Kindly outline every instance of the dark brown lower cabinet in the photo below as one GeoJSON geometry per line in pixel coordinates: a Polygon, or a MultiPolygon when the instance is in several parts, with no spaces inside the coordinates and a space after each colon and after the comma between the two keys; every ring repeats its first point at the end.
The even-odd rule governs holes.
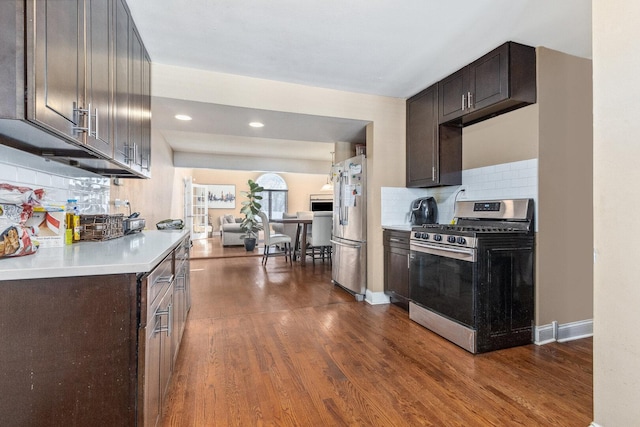
{"type": "Polygon", "coordinates": [[[0,426],[134,426],[136,422],[137,358],[137,279],[135,274],[39,279],[0,282],[0,392],[0,426]]]}
{"type": "Polygon", "coordinates": [[[155,426],[162,415],[165,394],[169,383],[189,307],[189,238],[185,238],[181,244],[150,272],[143,274],[122,274],[4,281],[0,281],[0,419],[1,427],[52,426],[155,426]]]}
{"type": "Polygon", "coordinates": [[[409,244],[410,232],[386,229],[383,231],[384,253],[384,291],[390,298],[392,303],[408,311],[409,299],[409,244]]]}

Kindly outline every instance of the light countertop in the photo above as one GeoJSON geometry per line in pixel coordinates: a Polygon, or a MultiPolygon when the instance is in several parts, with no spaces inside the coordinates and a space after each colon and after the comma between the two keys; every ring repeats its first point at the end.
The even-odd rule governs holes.
{"type": "Polygon", "coordinates": [[[59,277],[138,273],[149,272],[189,234],[189,230],[146,230],[141,232],[110,240],[99,242],[83,241],[62,247],[54,248],[40,248],[35,254],[17,257],[0,258],[0,281],[59,277]]]}

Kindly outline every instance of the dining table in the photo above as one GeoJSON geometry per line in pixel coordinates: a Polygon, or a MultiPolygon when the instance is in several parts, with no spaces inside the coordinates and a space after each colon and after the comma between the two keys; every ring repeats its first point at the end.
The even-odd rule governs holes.
{"type": "Polygon", "coordinates": [[[297,249],[300,248],[300,263],[303,267],[306,263],[306,246],[307,230],[309,225],[312,224],[312,218],[275,218],[268,220],[273,223],[292,224],[297,224],[297,227],[293,253],[293,260],[296,260],[297,249]]]}

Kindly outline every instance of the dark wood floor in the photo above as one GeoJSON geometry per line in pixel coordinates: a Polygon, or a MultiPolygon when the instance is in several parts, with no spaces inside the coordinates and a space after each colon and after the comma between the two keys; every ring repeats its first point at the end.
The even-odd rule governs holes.
{"type": "Polygon", "coordinates": [[[391,305],[372,306],[363,302],[358,303],[346,292],[330,284],[329,264],[288,265],[282,257],[270,259],[267,269],[262,268],[258,256],[192,260],[192,307],[168,396],[167,411],[163,419],[163,426],[450,426],[587,426],[592,420],[592,339],[584,339],[563,344],[531,345],[474,356],[409,320],[407,313],[391,305]]]}

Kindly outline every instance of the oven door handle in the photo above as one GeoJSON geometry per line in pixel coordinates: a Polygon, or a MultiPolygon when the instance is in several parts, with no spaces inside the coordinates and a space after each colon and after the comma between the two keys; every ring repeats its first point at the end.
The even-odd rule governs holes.
{"type": "Polygon", "coordinates": [[[476,250],[471,248],[458,248],[439,245],[433,245],[426,243],[410,243],[410,250],[417,252],[457,259],[465,261],[476,262],[476,250]]]}

